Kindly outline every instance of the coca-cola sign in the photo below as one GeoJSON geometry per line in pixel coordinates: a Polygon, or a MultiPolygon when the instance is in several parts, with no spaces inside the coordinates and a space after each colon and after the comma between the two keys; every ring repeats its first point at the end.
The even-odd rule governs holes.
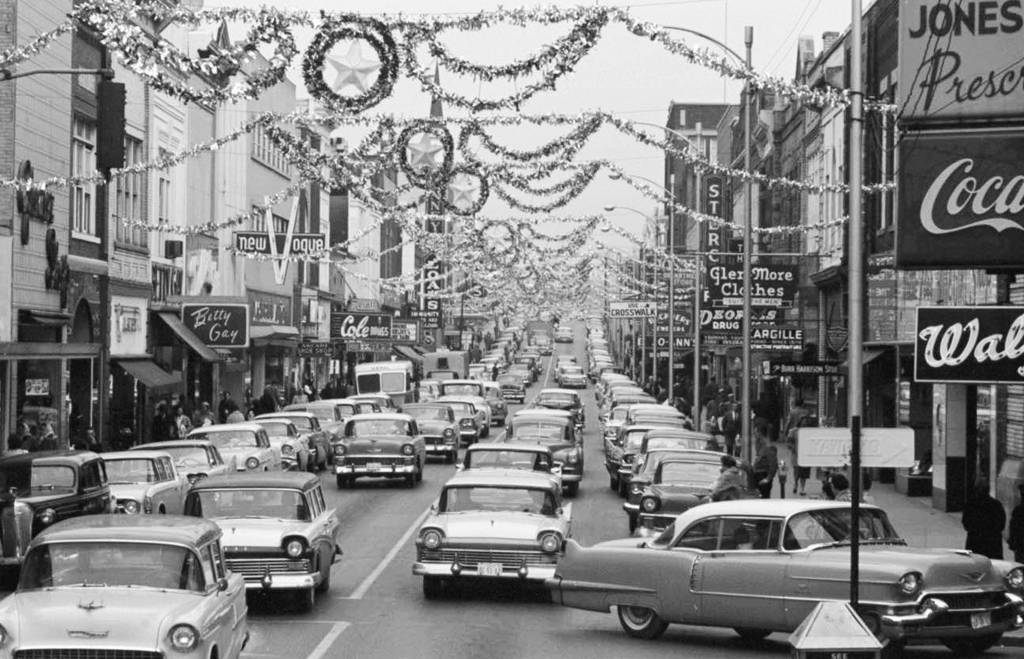
{"type": "Polygon", "coordinates": [[[1024,152],[1024,135],[1021,131],[974,130],[963,132],[939,131],[904,134],[900,144],[899,208],[896,247],[897,266],[905,268],[982,268],[1019,267],[1024,241],[1024,166],[1019,155],[1024,152]]]}
{"type": "Polygon", "coordinates": [[[997,382],[1024,384],[1024,307],[1002,306],[980,307],[918,307],[917,312],[915,347],[915,380],[919,382],[950,382],[991,384],[997,382]]]}
{"type": "Polygon", "coordinates": [[[387,314],[367,313],[342,313],[331,313],[330,335],[331,339],[341,339],[345,341],[385,341],[392,339],[392,323],[393,317],[387,314]]]}

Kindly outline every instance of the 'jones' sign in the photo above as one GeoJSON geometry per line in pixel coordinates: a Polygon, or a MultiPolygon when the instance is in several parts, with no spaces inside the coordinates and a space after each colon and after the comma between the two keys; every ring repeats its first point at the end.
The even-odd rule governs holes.
{"type": "Polygon", "coordinates": [[[988,307],[918,307],[917,312],[915,347],[915,380],[927,382],[973,382],[990,384],[994,382],[1024,383],[1024,307],[992,306],[988,307]]]}

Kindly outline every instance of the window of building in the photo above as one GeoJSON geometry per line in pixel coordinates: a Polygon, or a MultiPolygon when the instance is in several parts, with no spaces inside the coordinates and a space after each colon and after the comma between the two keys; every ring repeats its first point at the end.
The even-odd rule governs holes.
{"type": "MultiPolygon", "coordinates": [[[[96,143],[96,128],[95,123],[76,116],[73,123],[71,173],[73,177],[91,177],[96,171],[95,147],[96,143]]],[[[96,229],[95,208],[96,184],[91,181],[79,181],[72,186],[71,196],[72,230],[76,235],[93,237],[97,235],[96,229]]]]}
{"type": "MultiPolygon", "coordinates": [[[[142,248],[148,248],[148,231],[143,227],[132,223],[146,220],[146,215],[143,202],[144,198],[145,175],[141,172],[118,177],[114,180],[115,234],[116,242],[142,248]]],[[[124,140],[125,152],[125,167],[129,168],[145,161],[143,141],[126,135],[124,140]]]]}
{"type": "Polygon", "coordinates": [[[252,137],[252,158],[283,175],[290,177],[291,172],[289,163],[282,148],[272,141],[263,126],[259,126],[254,129],[252,137]]]}

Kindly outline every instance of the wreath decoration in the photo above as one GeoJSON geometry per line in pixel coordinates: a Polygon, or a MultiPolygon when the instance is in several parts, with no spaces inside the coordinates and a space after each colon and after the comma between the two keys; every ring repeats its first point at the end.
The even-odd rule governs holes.
{"type": "Polygon", "coordinates": [[[474,215],[482,210],[488,199],[490,192],[488,180],[474,166],[463,164],[453,168],[448,179],[448,189],[444,199],[444,206],[455,215],[464,217],[474,215]],[[451,201],[451,187],[456,178],[460,176],[474,178],[479,181],[479,191],[476,201],[468,208],[457,205],[451,201]]]}
{"type": "Polygon", "coordinates": [[[382,21],[353,14],[343,14],[334,20],[326,20],[308,48],[303,59],[302,72],[305,85],[309,93],[329,109],[340,113],[357,113],[376,105],[391,95],[399,70],[399,62],[397,46],[388,28],[382,21]],[[327,53],[343,40],[364,40],[375,52],[381,64],[376,81],[364,94],[357,96],[344,96],[329,87],[323,76],[327,53]]]}
{"type": "Polygon", "coordinates": [[[452,135],[442,123],[430,120],[421,119],[413,122],[406,126],[400,134],[397,145],[400,150],[399,159],[403,171],[412,183],[426,189],[437,188],[446,185],[452,172],[454,155],[454,141],[452,135]],[[433,170],[422,168],[417,169],[409,162],[408,151],[411,140],[414,136],[423,133],[431,135],[441,140],[443,155],[443,160],[440,166],[433,170]]]}

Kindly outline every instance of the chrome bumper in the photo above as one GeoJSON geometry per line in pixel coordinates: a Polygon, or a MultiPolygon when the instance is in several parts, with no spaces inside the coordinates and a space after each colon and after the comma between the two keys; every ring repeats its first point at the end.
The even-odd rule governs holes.
{"type": "Polygon", "coordinates": [[[384,477],[394,475],[402,475],[415,473],[416,465],[412,464],[391,465],[385,464],[378,468],[371,468],[364,465],[353,465],[335,464],[335,473],[338,475],[356,475],[379,476],[384,477]]]}
{"type": "Polygon", "coordinates": [[[916,613],[882,615],[880,619],[884,635],[888,638],[901,639],[920,635],[932,637],[938,632],[943,636],[979,635],[1019,628],[1024,624],[1024,599],[1010,593],[1005,593],[1007,602],[999,607],[967,611],[951,611],[949,606],[940,596],[927,596],[916,613]],[[944,624],[942,618],[952,614],[958,617],[977,614],[988,614],[989,625],[978,627],[962,624],[944,624]]]}
{"type": "Polygon", "coordinates": [[[246,578],[245,583],[246,590],[265,590],[306,589],[315,586],[315,582],[312,574],[305,573],[301,574],[281,573],[268,573],[257,579],[246,578]]]}
{"type": "Polygon", "coordinates": [[[539,566],[535,565],[503,565],[501,575],[481,575],[475,566],[464,566],[451,563],[432,563],[416,562],[413,566],[413,574],[421,576],[433,576],[453,578],[478,578],[501,579],[514,579],[526,581],[542,581],[553,577],[557,566],[555,564],[539,566]]]}

